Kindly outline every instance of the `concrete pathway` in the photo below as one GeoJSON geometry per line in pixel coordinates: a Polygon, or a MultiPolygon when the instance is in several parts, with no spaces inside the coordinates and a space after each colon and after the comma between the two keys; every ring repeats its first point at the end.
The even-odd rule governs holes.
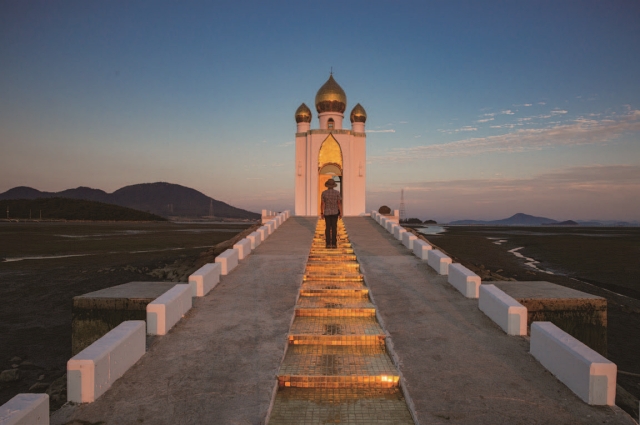
{"type": "Polygon", "coordinates": [[[537,362],[529,353],[529,342],[523,338],[508,336],[478,309],[476,300],[468,300],[447,283],[447,276],[439,276],[373,220],[369,218],[345,218],[344,222],[373,300],[378,308],[380,322],[390,336],[400,371],[404,378],[407,399],[412,406],[421,424],[635,424],[633,420],[618,407],[593,407],[584,403],[537,362]]]}
{"type": "Polygon", "coordinates": [[[176,425],[181,424],[260,424],[266,417],[276,384],[276,375],[283,357],[285,345],[315,228],[316,219],[292,217],[281,226],[230,274],[221,278],[221,283],[205,297],[194,300],[194,308],[165,336],[156,338],[144,357],[94,403],[63,409],[52,416],[52,424],[91,424],[103,421],[105,425],[130,424],[176,425]]]}
{"type": "MultiPolygon", "coordinates": [[[[122,424],[259,424],[264,421],[276,388],[276,375],[280,367],[317,220],[310,218],[292,217],[287,221],[205,297],[194,300],[194,308],[165,336],[156,338],[143,358],[94,403],[64,408],[53,415],[51,425],[122,424]]],[[[345,224],[382,324],[393,342],[393,352],[404,380],[407,398],[421,424],[634,424],[629,416],[618,408],[587,406],[528,354],[528,342],[522,338],[508,336],[477,309],[477,301],[466,299],[446,282],[446,277],[438,276],[372,220],[368,218],[345,218],[345,224]]]]}

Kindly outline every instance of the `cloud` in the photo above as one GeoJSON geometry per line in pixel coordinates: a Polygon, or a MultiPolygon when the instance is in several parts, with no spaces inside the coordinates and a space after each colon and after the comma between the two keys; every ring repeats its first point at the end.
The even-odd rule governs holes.
{"type": "Polygon", "coordinates": [[[492,118],[488,118],[477,120],[476,123],[485,123],[491,121],[492,121],[496,118],[490,117],[492,118]]]}
{"type": "Polygon", "coordinates": [[[399,121],[399,124],[406,124],[409,122],[405,121],[399,121]]]}
{"type": "Polygon", "coordinates": [[[528,107],[532,106],[532,104],[530,103],[526,103],[528,104],[523,104],[523,106],[528,107]]]}
{"type": "Polygon", "coordinates": [[[549,112],[553,115],[566,114],[569,111],[556,109],[549,112]]]}
{"type": "Polygon", "coordinates": [[[541,105],[546,105],[546,102],[539,102],[536,104],[541,105]]]}
{"type": "Polygon", "coordinates": [[[295,142],[293,141],[287,141],[289,142],[285,142],[277,145],[277,147],[286,147],[294,145],[295,142]]]}
{"type": "Polygon", "coordinates": [[[400,188],[405,188],[405,198],[412,215],[446,216],[450,219],[499,219],[520,212],[560,219],[614,219],[637,220],[640,216],[640,204],[627,202],[640,192],[640,166],[622,164],[618,165],[590,165],[555,170],[525,178],[511,178],[499,176],[488,178],[406,182],[395,184],[386,184],[382,187],[372,187],[367,200],[382,204],[396,198],[400,188]]]}
{"type": "MultiPolygon", "coordinates": [[[[440,144],[391,149],[386,154],[375,159],[400,162],[436,158],[477,155],[487,153],[513,153],[530,151],[562,146],[569,146],[610,143],[624,133],[631,132],[640,132],[640,110],[636,110],[615,119],[592,120],[584,119],[578,119],[570,123],[535,129],[521,129],[501,135],[466,139],[440,144]]],[[[491,128],[508,128],[519,124],[506,124],[501,126],[491,126],[491,128]]]]}
{"type": "Polygon", "coordinates": [[[365,130],[367,134],[368,133],[393,133],[397,132],[393,129],[385,129],[383,130],[365,130]]]}
{"type": "Polygon", "coordinates": [[[514,115],[512,114],[516,113],[511,110],[505,110],[501,111],[501,114],[508,115],[514,115]]]}
{"type": "Polygon", "coordinates": [[[487,113],[483,114],[483,116],[492,117],[496,115],[496,113],[487,113]]]}

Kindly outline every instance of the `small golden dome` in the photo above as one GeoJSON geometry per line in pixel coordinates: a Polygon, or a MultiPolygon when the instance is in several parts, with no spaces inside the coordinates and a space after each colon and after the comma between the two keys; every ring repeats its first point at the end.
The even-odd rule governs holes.
{"type": "Polygon", "coordinates": [[[298,108],[295,113],[295,117],[296,123],[298,123],[305,122],[310,123],[312,119],[312,115],[311,111],[305,103],[302,103],[298,108]]]}
{"type": "Polygon", "coordinates": [[[367,115],[365,109],[358,103],[352,110],[350,114],[350,119],[352,123],[357,122],[365,123],[367,118],[367,115]]]}
{"type": "Polygon", "coordinates": [[[347,99],[345,92],[334,79],[331,74],[329,78],[325,83],[317,92],[315,100],[316,108],[318,113],[327,112],[335,112],[344,113],[345,109],[346,109],[347,99]]]}

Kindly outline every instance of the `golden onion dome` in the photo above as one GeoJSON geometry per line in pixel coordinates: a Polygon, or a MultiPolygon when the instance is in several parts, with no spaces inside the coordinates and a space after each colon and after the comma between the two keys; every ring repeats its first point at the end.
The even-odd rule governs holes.
{"type": "Polygon", "coordinates": [[[312,119],[312,115],[311,111],[305,103],[302,103],[298,108],[295,113],[295,117],[296,123],[298,123],[305,122],[310,123],[312,119]]]}
{"type": "Polygon", "coordinates": [[[367,118],[367,115],[365,109],[358,103],[352,110],[350,114],[350,119],[352,123],[357,122],[365,123],[367,118]]]}
{"type": "Polygon", "coordinates": [[[345,92],[335,80],[331,74],[328,80],[317,92],[315,100],[316,108],[318,113],[329,112],[335,112],[344,113],[345,109],[346,109],[347,99],[345,92]]]}

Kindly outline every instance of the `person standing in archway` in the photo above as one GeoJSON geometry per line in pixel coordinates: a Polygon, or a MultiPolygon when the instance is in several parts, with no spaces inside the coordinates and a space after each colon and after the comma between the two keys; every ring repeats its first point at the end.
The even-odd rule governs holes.
{"type": "Polygon", "coordinates": [[[337,185],[335,181],[331,178],[324,183],[328,190],[323,191],[321,195],[321,216],[325,221],[326,228],[325,232],[326,244],[326,248],[337,248],[337,225],[338,219],[342,217],[342,198],[340,193],[334,189],[337,185]]]}

